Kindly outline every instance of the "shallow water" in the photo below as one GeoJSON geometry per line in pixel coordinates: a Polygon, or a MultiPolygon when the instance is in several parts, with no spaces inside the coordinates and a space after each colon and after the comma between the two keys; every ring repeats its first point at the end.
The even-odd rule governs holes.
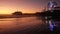
{"type": "Polygon", "coordinates": [[[30,30],[37,29],[36,27],[44,24],[44,21],[40,18],[42,17],[37,18],[39,17],[23,17],[21,18],[8,18],[0,19],[0,32],[12,32],[22,30],[26,30],[26,29],[30,30]]]}
{"type": "Polygon", "coordinates": [[[34,31],[38,32],[43,31],[47,32],[45,31],[49,30],[53,31],[54,27],[54,26],[58,26],[59,25],[54,25],[55,23],[59,24],[60,21],[48,20],[44,19],[44,17],[39,17],[36,16],[32,17],[27,17],[15,18],[6,18],[0,19],[0,33],[5,34],[9,33],[7,34],[11,34],[15,33],[13,34],[17,33],[15,34],[21,33],[19,34],[26,33],[30,32],[30,33],[34,31]],[[52,23],[53,23],[53,24],[52,25],[52,23]]]}

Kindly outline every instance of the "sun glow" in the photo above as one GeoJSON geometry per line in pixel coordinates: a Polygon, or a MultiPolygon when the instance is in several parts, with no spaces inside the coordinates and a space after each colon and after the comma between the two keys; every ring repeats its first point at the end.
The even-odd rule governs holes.
{"type": "Polygon", "coordinates": [[[20,1],[16,0],[12,0],[14,1],[8,0],[4,1],[6,0],[0,0],[0,14],[11,14],[16,11],[17,11],[17,10],[22,12],[23,13],[34,13],[39,11],[40,12],[42,7],[44,6],[41,6],[39,2],[41,1],[35,2],[37,1],[34,1],[30,0],[32,1],[27,1],[21,0],[23,1],[18,0],[20,1]]]}
{"type": "Polygon", "coordinates": [[[21,11],[23,13],[37,13],[35,12],[40,10],[42,9],[37,8],[39,9],[32,8],[34,9],[28,8],[18,8],[18,9],[14,7],[0,7],[0,14],[11,14],[16,11],[21,11]]]}

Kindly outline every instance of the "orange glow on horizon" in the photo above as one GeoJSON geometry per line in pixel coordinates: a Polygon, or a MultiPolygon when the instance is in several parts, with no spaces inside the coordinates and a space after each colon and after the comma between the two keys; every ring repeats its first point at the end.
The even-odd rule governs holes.
{"type": "Polygon", "coordinates": [[[0,0],[0,14],[11,14],[16,11],[17,11],[17,10],[22,12],[23,13],[33,13],[42,11],[43,6],[42,5],[41,3],[40,5],[40,1],[31,1],[33,0],[27,1],[29,0],[23,1],[25,0],[18,0],[20,1],[16,0],[0,0]]]}
{"type": "Polygon", "coordinates": [[[42,10],[38,8],[38,9],[33,8],[35,9],[24,9],[26,8],[22,9],[18,8],[19,9],[7,7],[1,7],[0,10],[0,14],[11,14],[16,11],[17,11],[17,10],[22,12],[23,13],[36,13],[37,11],[41,12],[38,10],[42,10]]]}

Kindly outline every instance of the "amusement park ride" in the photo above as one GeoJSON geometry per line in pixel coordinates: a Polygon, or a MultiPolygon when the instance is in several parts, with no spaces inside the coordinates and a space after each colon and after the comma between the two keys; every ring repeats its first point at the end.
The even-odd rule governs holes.
{"type": "MultiPolygon", "coordinates": [[[[56,2],[53,1],[55,0],[51,0],[48,4],[47,6],[48,10],[50,10],[51,15],[47,16],[45,16],[46,22],[45,20],[46,24],[49,24],[49,26],[48,26],[51,31],[53,31],[54,27],[57,27],[57,24],[53,21],[56,20],[60,20],[60,15],[59,17],[60,13],[60,7],[58,7],[56,2]]],[[[49,13],[48,12],[48,14],[49,14],[49,13]]]]}

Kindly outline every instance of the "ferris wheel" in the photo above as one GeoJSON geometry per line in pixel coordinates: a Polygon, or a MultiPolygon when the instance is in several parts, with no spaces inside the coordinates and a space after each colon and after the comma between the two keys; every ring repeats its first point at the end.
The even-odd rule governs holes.
{"type": "Polygon", "coordinates": [[[48,4],[49,11],[50,10],[54,10],[54,7],[58,6],[57,5],[57,3],[55,1],[51,0],[50,1],[48,4]]]}

